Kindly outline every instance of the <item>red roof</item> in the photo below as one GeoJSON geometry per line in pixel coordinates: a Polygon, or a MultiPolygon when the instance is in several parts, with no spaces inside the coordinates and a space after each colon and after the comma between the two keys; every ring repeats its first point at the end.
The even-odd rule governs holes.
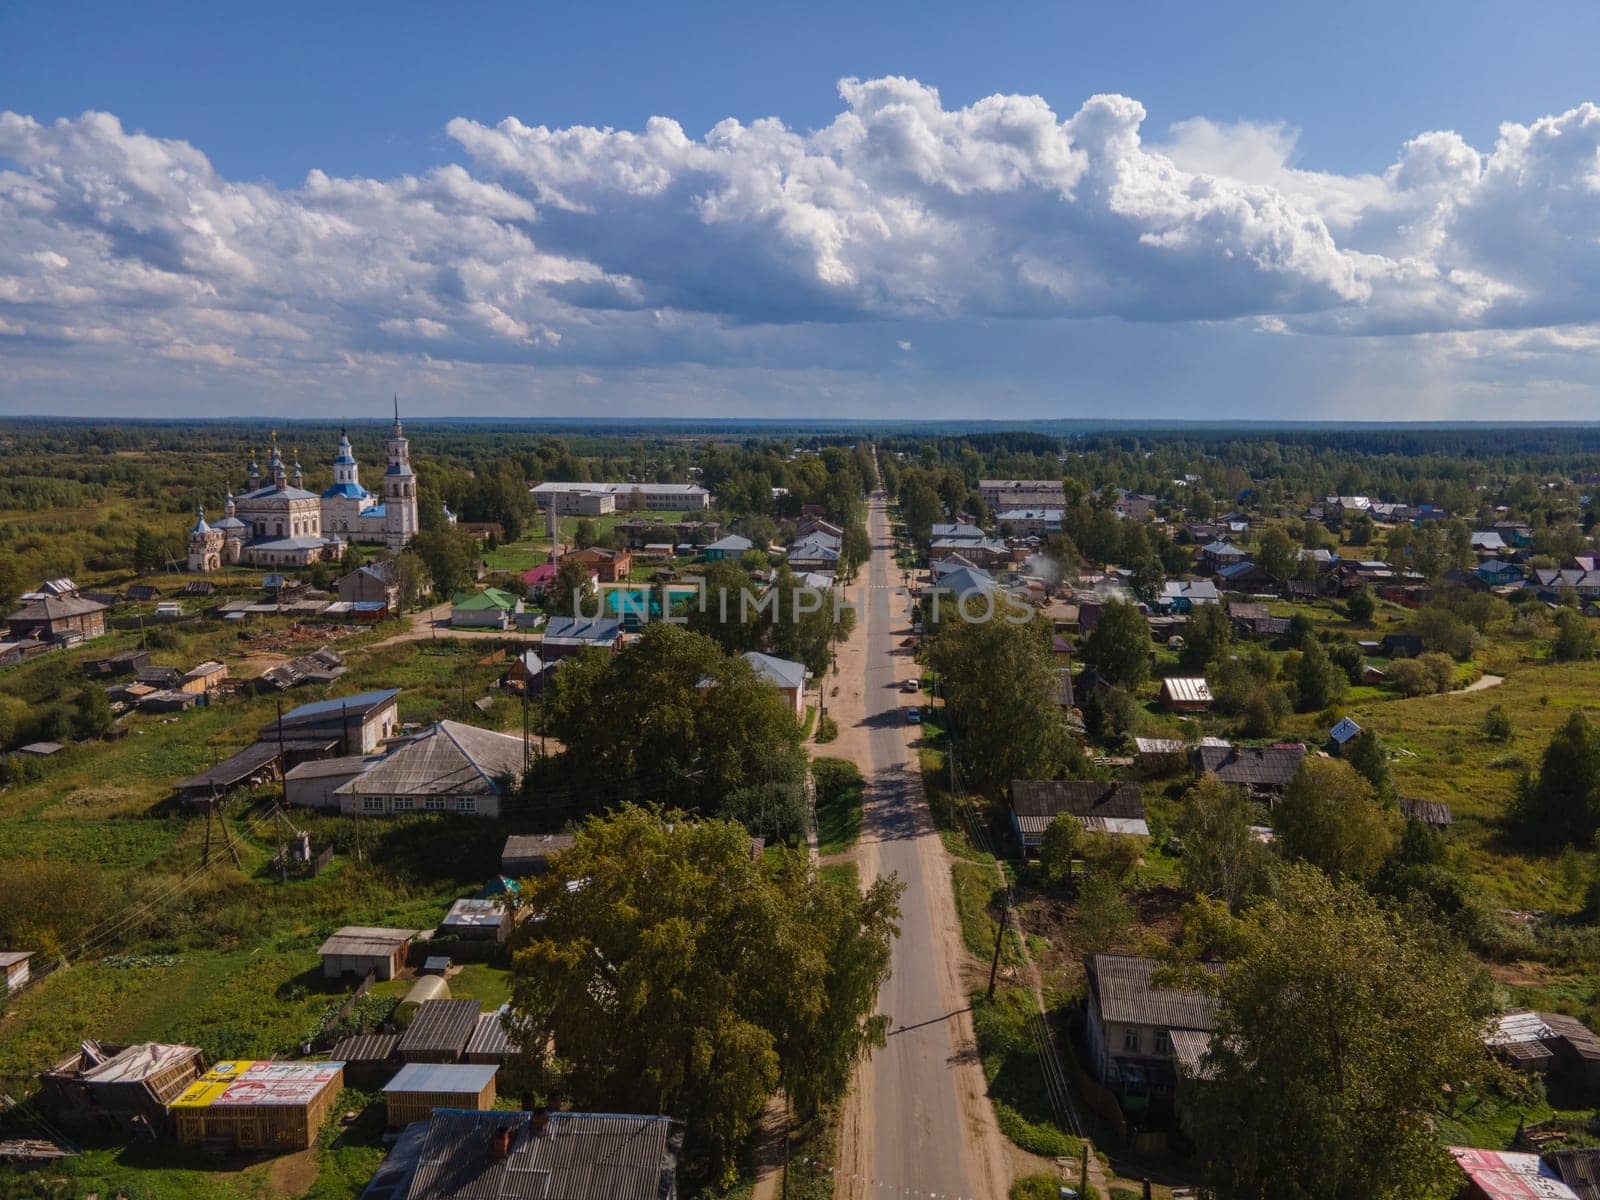
{"type": "Polygon", "coordinates": [[[527,586],[539,586],[549,583],[556,577],[556,565],[547,563],[533,568],[523,573],[522,580],[527,586]]]}

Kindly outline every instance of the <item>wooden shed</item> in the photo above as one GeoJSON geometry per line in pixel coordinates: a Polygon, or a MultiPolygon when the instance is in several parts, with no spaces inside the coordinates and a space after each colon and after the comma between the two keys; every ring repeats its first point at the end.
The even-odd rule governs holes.
{"type": "Polygon", "coordinates": [[[475,1111],[489,1111],[495,1103],[497,1066],[490,1064],[449,1064],[413,1063],[405,1066],[384,1088],[390,1127],[401,1127],[416,1121],[428,1119],[436,1108],[475,1111]]]}
{"type": "Polygon", "coordinates": [[[345,926],[332,935],[320,946],[324,977],[335,978],[348,974],[364,976],[371,971],[380,982],[396,978],[404,965],[411,940],[416,931],[379,927],[345,926]]]}
{"type": "Polygon", "coordinates": [[[219,1063],[191,1085],[171,1106],[179,1142],[185,1145],[250,1150],[294,1150],[310,1148],[345,1082],[342,1062],[274,1062],[245,1060],[219,1063]]]}
{"type": "Polygon", "coordinates": [[[479,1001],[467,999],[447,1000],[431,1000],[422,1004],[401,1038],[398,1049],[401,1059],[408,1064],[423,1063],[460,1063],[468,1042],[476,1030],[480,1007],[479,1001]]]}
{"type": "Polygon", "coordinates": [[[511,1039],[506,1023],[509,1016],[508,1006],[503,1006],[498,1011],[483,1013],[479,1016],[476,1028],[465,1050],[466,1061],[475,1064],[496,1064],[504,1066],[519,1053],[519,1048],[511,1039]]]}
{"type": "Polygon", "coordinates": [[[393,1076],[400,1064],[397,1052],[399,1035],[372,1033],[354,1035],[344,1038],[333,1047],[329,1058],[343,1063],[347,1081],[351,1086],[370,1090],[383,1085],[393,1076]]]}

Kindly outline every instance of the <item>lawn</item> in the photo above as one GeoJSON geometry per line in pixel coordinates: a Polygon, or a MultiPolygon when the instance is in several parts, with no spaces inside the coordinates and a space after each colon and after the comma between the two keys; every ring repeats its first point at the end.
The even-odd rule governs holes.
{"type": "Polygon", "coordinates": [[[864,782],[859,769],[852,761],[822,756],[813,762],[812,769],[816,795],[816,815],[819,855],[828,856],[843,853],[853,848],[858,838],[861,823],[864,782]]]}

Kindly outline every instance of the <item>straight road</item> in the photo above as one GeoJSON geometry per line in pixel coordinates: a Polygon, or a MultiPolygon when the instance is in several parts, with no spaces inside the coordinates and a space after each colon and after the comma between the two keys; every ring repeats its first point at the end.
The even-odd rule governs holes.
{"type": "Polygon", "coordinates": [[[903,881],[901,937],[894,944],[891,977],[881,993],[879,1008],[893,1019],[888,1044],[860,1069],[842,1137],[845,1177],[839,1191],[850,1198],[896,1194],[1001,1200],[1009,1183],[1009,1156],[994,1120],[974,1046],[963,967],[966,955],[955,913],[948,856],[933,825],[922,786],[915,745],[918,730],[906,717],[914,698],[899,685],[916,672],[914,662],[901,644],[910,634],[909,600],[901,590],[884,499],[877,495],[870,500],[869,529],[874,545],[872,561],[856,591],[860,631],[849,659],[840,661],[841,700],[835,712],[842,730],[836,752],[854,758],[868,782],[857,858],[863,882],[893,872],[903,881]]]}

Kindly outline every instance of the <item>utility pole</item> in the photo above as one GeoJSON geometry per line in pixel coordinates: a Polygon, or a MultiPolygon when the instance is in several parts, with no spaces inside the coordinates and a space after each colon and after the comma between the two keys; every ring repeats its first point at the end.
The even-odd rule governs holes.
{"type": "Polygon", "coordinates": [[[987,991],[987,998],[993,1000],[998,969],[1004,937],[1008,927],[1010,907],[1009,895],[1002,909],[1002,915],[997,932],[987,991]]]}

